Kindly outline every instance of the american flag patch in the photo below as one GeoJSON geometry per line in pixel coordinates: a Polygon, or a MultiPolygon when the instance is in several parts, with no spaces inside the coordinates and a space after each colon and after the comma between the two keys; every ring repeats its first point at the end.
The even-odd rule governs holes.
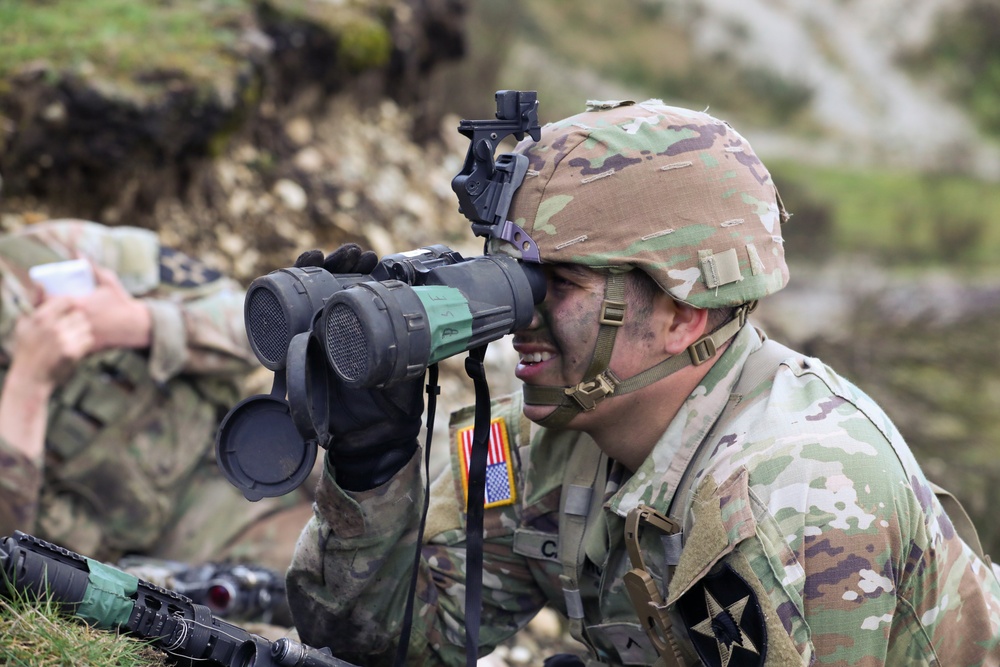
{"type": "MultiPolygon", "coordinates": [[[[508,434],[505,420],[501,417],[492,420],[490,432],[486,471],[485,494],[485,508],[510,505],[515,502],[516,494],[508,434]]],[[[457,435],[458,450],[461,464],[463,488],[466,504],[468,504],[468,482],[473,440],[473,426],[458,430],[457,435]]]]}

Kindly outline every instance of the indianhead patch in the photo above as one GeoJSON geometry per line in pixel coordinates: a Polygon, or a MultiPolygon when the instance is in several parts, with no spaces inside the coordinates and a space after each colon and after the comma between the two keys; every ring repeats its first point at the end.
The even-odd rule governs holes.
{"type": "MultiPolygon", "coordinates": [[[[516,492],[507,426],[504,418],[498,417],[491,421],[485,485],[485,508],[514,504],[516,497],[516,492]]],[[[468,505],[468,482],[473,440],[474,426],[457,430],[457,443],[461,466],[463,493],[466,505],[468,505]]]]}
{"type": "Polygon", "coordinates": [[[718,571],[707,575],[682,596],[676,605],[687,629],[688,635],[703,663],[710,667],[759,667],[765,663],[767,645],[766,626],[755,592],[740,575],[725,563],[718,571]]]}

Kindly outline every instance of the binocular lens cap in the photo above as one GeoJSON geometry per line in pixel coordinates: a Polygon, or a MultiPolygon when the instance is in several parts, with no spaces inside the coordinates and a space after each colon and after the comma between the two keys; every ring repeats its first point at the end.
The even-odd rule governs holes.
{"type": "Polygon", "coordinates": [[[317,446],[314,440],[304,441],[293,423],[288,403],[284,399],[269,395],[256,395],[245,399],[232,408],[220,424],[216,444],[217,463],[226,479],[240,490],[248,500],[255,501],[265,497],[281,496],[297,488],[311,472],[317,456],[317,446]]]}

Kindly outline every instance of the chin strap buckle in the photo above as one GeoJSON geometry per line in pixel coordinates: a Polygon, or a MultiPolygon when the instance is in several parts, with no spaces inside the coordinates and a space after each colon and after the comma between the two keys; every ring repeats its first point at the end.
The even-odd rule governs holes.
{"type": "Polygon", "coordinates": [[[606,369],[592,380],[581,382],[574,387],[565,388],[565,394],[571,398],[586,412],[593,410],[606,397],[613,394],[620,380],[610,369],[606,369]]]}
{"type": "Polygon", "coordinates": [[[690,356],[692,365],[697,366],[714,357],[717,351],[717,348],[714,339],[710,335],[697,341],[688,348],[688,352],[690,356]]]}
{"type": "Polygon", "coordinates": [[[713,332],[705,335],[687,348],[693,366],[697,366],[709,360],[715,356],[719,347],[735,335],[747,323],[749,315],[756,309],[758,301],[752,301],[738,307],[733,318],[713,332]]]}

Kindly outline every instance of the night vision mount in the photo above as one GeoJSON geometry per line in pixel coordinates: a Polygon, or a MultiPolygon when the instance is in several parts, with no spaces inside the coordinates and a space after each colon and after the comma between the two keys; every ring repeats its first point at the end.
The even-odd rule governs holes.
{"type": "Polygon", "coordinates": [[[528,158],[522,154],[504,153],[494,158],[495,152],[502,141],[512,135],[519,141],[527,134],[535,141],[539,141],[541,132],[537,115],[538,104],[536,91],[501,90],[496,92],[496,120],[461,120],[458,131],[469,139],[470,143],[462,170],[452,181],[452,187],[458,198],[462,214],[472,221],[472,230],[476,236],[492,237],[510,242],[520,250],[524,259],[538,262],[539,258],[537,245],[524,230],[506,217],[514,194],[523,181],[528,169],[528,158]]]}

